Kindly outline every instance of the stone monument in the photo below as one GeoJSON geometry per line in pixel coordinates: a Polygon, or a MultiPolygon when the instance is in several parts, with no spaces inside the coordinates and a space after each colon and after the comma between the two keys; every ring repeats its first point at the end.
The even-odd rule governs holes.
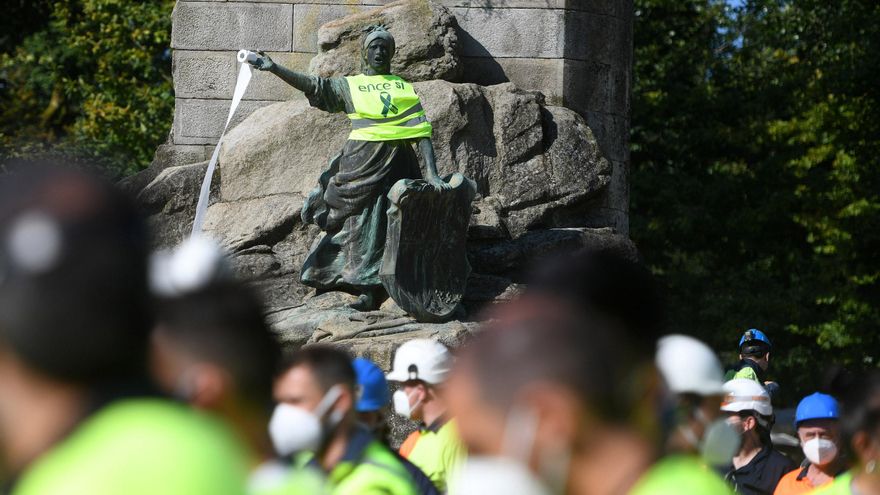
{"type": "MultiPolygon", "coordinates": [[[[176,109],[172,133],[149,169],[125,181],[135,191],[158,231],[157,244],[172,245],[188,234],[207,155],[223,127],[236,72],[235,54],[240,49],[265,50],[272,59],[298,71],[325,78],[357,74],[364,27],[383,23],[395,34],[397,50],[390,70],[412,84],[432,125],[437,175],[452,180],[455,173],[473,179],[477,192],[467,231],[467,260],[471,268],[462,302],[464,310],[447,323],[421,323],[396,304],[387,303],[375,311],[363,312],[347,307],[358,299],[338,291],[319,294],[300,282],[299,272],[322,233],[319,226],[304,222],[300,214],[326,164],[344,146],[351,125],[345,116],[312,108],[304,95],[270,74],[258,72],[223,143],[204,229],[231,250],[238,274],[254,281],[266,295],[270,321],[284,343],[334,342],[387,368],[395,345],[412,337],[432,337],[453,346],[475,326],[474,319],[482,307],[515,296],[534,261],[559,251],[601,245],[633,253],[627,237],[628,106],[631,57],[631,2],[596,0],[402,0],[397,2],[328,0],[317,4],[297,0],[202,2],[181,0],[175,8],[173,34],[176,109]]],[[[395,277],[421,262],[402,246],[421,241],[403,226],[395,260],[378,277],[395,277]]],[[[407,209],[392,209],[389,225],[407,223],[407,209]]],[[[390,202],[428,201],[408,192],[391,196],[390,202]]],[[[428,299],[409,289],[407,293],[428,307],[428,299]]]]}
{"type": "Polygon", "coordinates": [[[384,299],[383,286],[394,301],[418,321],[443,321],[452,315],[463,295],[469,270],[465,256],[465,238],[476,186],[458,173],[454,185],[439,178],[431,138],[433,129],[411,84],[390,72],[396,46],[395,39],[385,26],[367,26],[359,54],[361,75],[330,78],[306,75],[278,64],[262,51],[251,63],[260,70],[271,72],[305,94],[312,106],[328,112],[343,112],[350,118],[352,128],[341,152],[334,156],[303,204],[301,216],[304,223],[318,225],[325,234],[314,245],[303,265],[300,282],[321,291],[346,291],[359,297],[350,307],[362,311],[376,310],[384,299]],[[419,163],[412,143],[417,143],[426,169],[422,181],[419,163]]]}

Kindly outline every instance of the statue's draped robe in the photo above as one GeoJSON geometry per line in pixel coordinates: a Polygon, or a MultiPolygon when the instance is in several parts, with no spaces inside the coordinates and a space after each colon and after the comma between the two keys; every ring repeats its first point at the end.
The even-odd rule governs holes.
{"type": "MultiPolygon", "coordinates": [[[[320,176],[318,186],[310,194],[303,208],[303,219],[317,224],[326,233],[313,247],[302,268],[301,281],[306,285],[324,290],[341,290],[361,292],[381,287],[379,275],[386,238],[388,200],[387,195],[391,187],[400,179],[421,177],[418,161],[411,141],[392,141],[374,142],[347,140],[340,154],[331,159],[328,169],[320,176]]],[[[314,90],[307,93],[311,106],[330,112],[355,113],[345,78],[314,78],[314,90]]]]}

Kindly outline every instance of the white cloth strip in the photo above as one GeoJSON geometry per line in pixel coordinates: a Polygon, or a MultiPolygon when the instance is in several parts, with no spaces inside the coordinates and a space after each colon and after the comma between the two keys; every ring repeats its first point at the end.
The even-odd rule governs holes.
{"type": "Polygon", "coordinates": [[[199,198],[196,209],[191,235],[194,237],[201,233],[205,215],[208,204],[210,190],[212,179],[216,166],[223,139],[230,123],[248,87],[252,77],[252,72],[248,63],[241,63],[231,105],[225,125],[210,159],[206,173],[202,182],[199,198]]]}

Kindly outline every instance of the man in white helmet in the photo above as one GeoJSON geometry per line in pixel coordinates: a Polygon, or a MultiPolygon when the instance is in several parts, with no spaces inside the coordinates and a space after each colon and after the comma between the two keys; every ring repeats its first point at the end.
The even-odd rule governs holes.
{"type": "Polygon", "coordinates": [[[454,419],[447,416],[447,407],[442,388],[452,368],[452,357],[448,349],[437,341],[426,339],[414,339],[403,344],[396,352],[391,372],[386,376],[389,381],[399,383],[400,387],[393,395],[394,412],[404,417],[419,422],[420,428],[406,439],[400,449],[400,454],[421,469],[441,492],[445,492],[448,478],[465,456],[465,449],[459,437],[454,419]]]}
{"type": "Polygon", "coordinates": [[[667,399],[671,420],[666,425],[666,456],[658,461],[642,478],[629,495],[659,495],[685,493],[696,495],[731,494],[730,488],[719,475],[704,466],[725,466],[729,464],[739,445],[737,435],[720,415],[719,407],[723,397],[723,373],[720,361],[708,346],[695,338],[683,335],[668,335],[658,341],[655,363],[666,385],[667,399]]]}
{"type": "Polygon", "coordinates": [[[728,381],[723,385],[726,393],[721,409],[727,414],[728,421],[741,435],[741,445],[730,466],[726,469],[725,478],[732,483],[736,492],[745,495],[772,495],[781,477],[796,467],[795,463],[773,448],[770,438],[770,433],[774,420],[770,396],[765,388],[753,379],[739,378],[728,381]]]}

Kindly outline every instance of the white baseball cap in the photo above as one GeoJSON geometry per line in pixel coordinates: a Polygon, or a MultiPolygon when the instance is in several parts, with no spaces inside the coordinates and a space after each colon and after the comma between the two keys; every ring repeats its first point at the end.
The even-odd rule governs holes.
{"type": "Polygon", "coordinates": [[[701,396],[722,395],[724,382],[722,366],[712,349],[702,342],[692,337],[681,335],[669,335],[661,338],[658,342],[655,362],[670,391],[676,394],[692,393],[701,396]]]}
{"type": "Polygon", "coordinates": [[[452,367],[452,355],[446,347],[435,340],[427,339],[415,339],[404,343],[398,349],[395,355],[391,372],[386,375],[388,381],[403,382],[411,380],[420,380],[432,384],[438,384],[445,381],[452,367]]]}
{"type": "Polygon", "coordinates": [[[764,387],[754,380],[743,378],[739,378],[728,381],[724,385],[724,389],[726,394],[721,407],[722,411],[736,412],[752,410],[763,416],[771,416],[773,412],[770,395],[764,387]]]}

